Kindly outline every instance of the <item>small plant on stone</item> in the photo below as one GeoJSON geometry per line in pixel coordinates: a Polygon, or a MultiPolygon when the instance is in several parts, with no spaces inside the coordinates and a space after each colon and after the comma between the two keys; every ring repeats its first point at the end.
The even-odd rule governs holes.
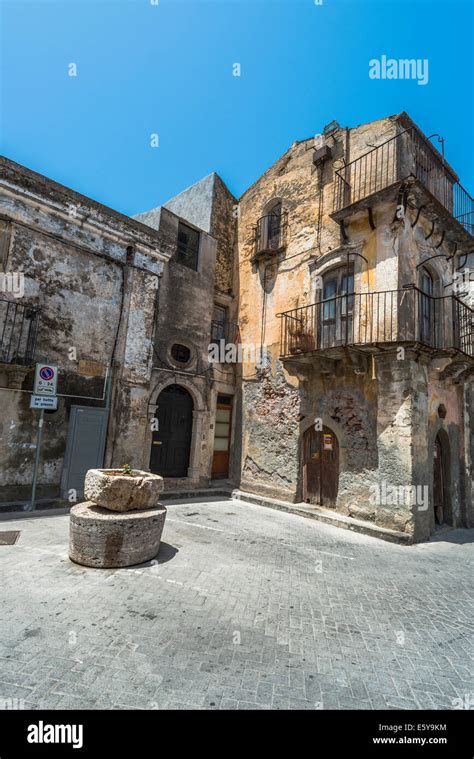
{"type": "Polygon", "coordinates": [[[125,475],[131,476],[132,474],[132,469],[130,465],[128,464],[124,464],[122,467],[122,473],[125,475]]]}

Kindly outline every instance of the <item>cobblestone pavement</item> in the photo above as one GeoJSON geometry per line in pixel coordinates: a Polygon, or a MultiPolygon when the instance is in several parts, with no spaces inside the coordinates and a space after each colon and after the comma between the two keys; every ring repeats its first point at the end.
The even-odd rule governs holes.
{"type": "Polygon", "coordinates": [[[429,543],[406,548],[288,514],[230,500],[170,505],[158,561],[137,568],[117,570],[86,569],[71,563],[67,556],[68,516],[47,516],[1,521],[0,530],[21,529],[20,541],[14,546],[0,546],[2,629],[0,640],[0,698],[29,708],[322,709],[454,708],[460,703],[474,707],[472,667],[473,597],[472,591],[474,530],[450,532],[429,543]]]}

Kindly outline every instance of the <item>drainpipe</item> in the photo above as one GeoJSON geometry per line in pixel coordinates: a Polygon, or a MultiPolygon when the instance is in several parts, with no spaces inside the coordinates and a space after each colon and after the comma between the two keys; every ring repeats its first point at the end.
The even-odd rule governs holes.
{"type": "Polygon", "coordinates": [[[125,294],[126,274],[128,266],[129,252],[130,248],[127,248],[127,258],[125,264],[122,264],[121,269],[122,276],[120,306],[119,315],[110,362],[110,379],[106,396],[107,419],[106,442],[106,449],[104,459],[105,467],[109,468],[112,463],[115,444],[115,440],[114,436],[115,430],[115,420],[110,413],[114,389],[114,383],[113,378],[115,366],[117,347],[123,320],[123,310],[125,294]]]}

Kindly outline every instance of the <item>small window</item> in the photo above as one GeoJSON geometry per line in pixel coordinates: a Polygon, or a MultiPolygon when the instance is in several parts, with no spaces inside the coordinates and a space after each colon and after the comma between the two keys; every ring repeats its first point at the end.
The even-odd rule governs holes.
{"type": "Polygon", "coordinates": [[[445,419],[447,415],[447,410],[445,405],[444,404],[440,404],[438,407],[438,415],[441,419],[445,419]]]}
{"type": "Polygon", "coordinates": [[[191,351],[188,347],[181,344],[173,344],[171,350],[171,354],[174,359],[178,362],[184,364],[188,363],[190,359],[191,355],[191,351]]]}
{"type": "Polygon", "coordinates": [[[270,249],[278,249],[281,243],[281,238],[280,234],[281,230],[282,214],[282,205],[280,201],[276,202],[268,212],[267,219],[267,244],[270,249]]]}
{"type": "Polygon", "coordinates": [[[218,305],[214,306],[212,325],[212,341],[218,341],[222,339],[226,339],[227,310],[226,308],[218,305]]]}
{"type": "Polygon", "coordinates": [[[265,207],[263,215],[257,222],[256,231],[256,252],[277,251],[281,249],[284,243],[283,232],[283,225],[282,202],[279,200],[273,202],[265,207]]]}
{"type": "Polygon", "coordinates": [[[181,264],[186,266],[191,269],[197,271],[198,267],[198,260],[200,235],[198,231],[188,226],[182,222],[179,222],[178,229],[178,236],[176,260],[181,264]]]}

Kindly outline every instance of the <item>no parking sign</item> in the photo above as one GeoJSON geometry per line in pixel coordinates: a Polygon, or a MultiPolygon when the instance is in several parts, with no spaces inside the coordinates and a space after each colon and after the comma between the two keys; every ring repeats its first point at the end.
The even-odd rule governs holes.
{"type": "Polygon", "coordinates": [[[56,394],[57,387],[58,367],[50,364],[42,364],[38,363],[36,366],[34,392],[35,395],[44,395],[55,396],[56,394]]]}

